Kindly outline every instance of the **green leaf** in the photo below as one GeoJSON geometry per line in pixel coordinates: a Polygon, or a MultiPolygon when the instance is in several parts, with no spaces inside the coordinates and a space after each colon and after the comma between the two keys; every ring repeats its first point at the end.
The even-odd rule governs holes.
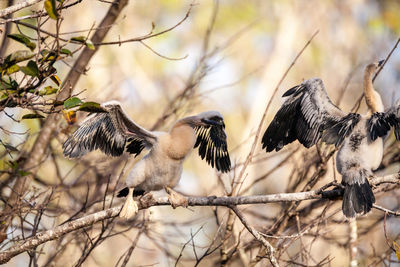
{"type": "Polygon", "coordinates": [[[22,117],[22,121],[24,119],[34,119],[39,118],[43,118],[45,117],[39,114],[34,114],[34,113],[32,114],[27,114],[22,117]]]}
{"type": "Polygon", "coordinates": [[[39,91],[39,95],[50,95],[56,93],[58,90],[58,88],[55,88],[51,86],[46,86],[45,88],[39,91]]]}
{"type": "Polygon", "coordinates": [[[86,102],[82,104],[81,105],[79,108],[80,111],[90,112],[97,113],[103,113],[108,111],[101,107],[99,103],[93,102],[86,102]]]}
{"type": "Polygon", "coordinates": [[[31,42],[29,38],[21,34],[9,34],[8,37],[14,40],[24,44],[26,46],[32,51],[36,48],[36,44],[32,42],[31,42]]]}
{"type": "Polygon", "coordinates": [[[91,50],[95,50],[95,47],[92,41],[91,40],[87,40],[85,43],[87,47],[91,50]]]}
{"type": "Polygon", "coordinates": [[[33,58],[35,55],[35,54],[27,50],[19,50],[7,56],[6,60],[5,58],[5,63],[15,63],[13,64],[20,62],[33,58]]]}
{"type": "Polygon", "coordinates": [[[55,21],[58,17],[58,12],[57,14],[56,4],[55,0],[45,0],[44,5],[44,7],[50,18],[54,19],[55,21]]]}
{"type": "Polygon", "coordinates": [[[37,77],[39,74],[39,70],[37,66],[35,61],[30,60],[27,65],[28,66],[22,67],[20,67],[21,71],[25,74],[33,77],[37,77]]]}
{"type": "Polygon", "coordinates": [[[15,64],[13,65],[12,66],[7,68],[7,74],[9,75],[16,72],[20,70],[19,66],[15,64]]]}
{"type": "Polygon", "coordinates": [[[22,177],[22,176],[26,176],[32,173],[27,171],[22,170],[18,170],[18,174],[22,177]]]}
{"type": "Polygon", "coordinates": [[[69,109],[77,106],[81,104],[83,102],[77,97],[73,97],[68,99],[64,102],[64,107],[65,109],[69,109]]]}
{"type": "Polygon", "coordinates": [[[85,43],[86,41],[86,37],[82,36],[77,36],[79,37],[72,37],[70,40],[76,41],[81,43],[85,43]]]}
{"type": "Polygon", "coordinates": [[[8,79],[8,81],[2,78],[1,80],[0,78],[0,89],[15,90],[17,90],[19,85],[18,84],[18,83],[9,76],[3,78],[9,78],[8,79]]]}
{"type": "Polygon", "coordinates": [[[14,170],[18,169],[19,165],[20,164],[16,161],[9,161],[7,162],[10,167],[14,170]]]}
{"type": "Polygon", "coordinates": [[[60,50],[61,55],[62,54],[66,54],[67,56],[71,56],[72,58],[72,52],[70,50],[63,48],[60,50]]]}

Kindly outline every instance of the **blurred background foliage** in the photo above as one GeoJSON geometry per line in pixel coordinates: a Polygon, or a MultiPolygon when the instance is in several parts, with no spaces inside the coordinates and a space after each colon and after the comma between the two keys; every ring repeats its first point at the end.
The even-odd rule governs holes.
{"type": "MultiPolygon", "coordinates": [[[[400,36],[400,2],[392,0],[319,1],[315,0],[285,1],[235,0],[221,0],[215,23],[210,36],[209,49],[220,48],[218,52],[206,60],[207,75],[202,79],[194,93],[158,130],[167,130],[176,119],[206,110],[219,110],[225,117],[231,159],[235,163],[242,163],[248,154],[253,136],[269,99],[282,76],[297,54],[315,32],[319,32],[286,77],[273,100],[263,130],[283,101],[280,96],[289,88],[310,77],[320,77],[324,82],[331,100],[348,112],[362,92],[363,69],[368,63],[385,58],[400,36]]],[[[196,1],[188,19],[172,31],[143,42],[165,57],[160,57],[138,42],[102,46],[89,64],[88,70],[80,79],[75,91],[83,101],[103,102],[117,99],[133,120],[150,129],[168,106],[171,99],[185,88],[187,80],[200,61],[205,37],[215,2],[210,0],[196,1]]],[[[152,235],[158,242],[142,237],[132,257],[131,264],[145,266],[152,265],[165,266],[174,264],[172,258],[159,250],[158,245],[177,256],[192,232],[202,229],[195,239],[200,251],[207,246],[217,231],[213,210],[209,207],[173,210],[169,207],[152,208],[153,221],[158,222],[152,229],[152,235]]],[[[148,34],[155,24],[155,32],[171,27],[184,17],[190,5],[189,1],[153,0],[136,0],[129,3],[107,36],[106,41],[118,41],[148,34]]],[[[93,176],[90,166],[95,166],[114,181],[118,178],[110,159],[96,152],[84,157],[84,165],[62,158],[61,144],[74,127],[62,121],[51,145],[56,153],[59,170],[48,157],[40,168],[37,176],[51,184],[57,185],[56,173],[65,178],[63,184],[76,183],[77,176],[84,185],[88,176],[93,176]]],[[[291,170],[314,155],[302,147],[292,161],[280,168],[274,167],[288,154],[283,153],[251,165],[244,186],[275,168],[268,176],[245,194],[264,194],[287,191],[291,170]]],[[[227,186],[238,170],[218,179],[214,171],[193,154],[185,163],[182,178],[177,190],[189,195],[225,195],[220,180],[227,186]]],[[[63,19],[60,30],[65,39],[88,34],[88,30],[101,20],[110,3],[93,0],[86,0],[62,12],[63,19]]],[[[41,126],[39,119],[19,121],[24,114],[31,113],[24,108],[6,108],[0,115],[0,129],[26,134],[9,134],[0,130],[0,140],[22,151],[28,151],[41,126]]],[[[347,240],[347,227],[340,212],[333,218],[343,223],[324,227],[324,237],[313,243],[309,257],[318,262],[330,255],[332,266],[342,266],[348,263],[348,250],[342,243],[347,240]]],[[[375,82],[376,89],[381,93],[385,105],[389,106],[400,97],[400,52],[396,50],[375,82]]],[[[92,256],[87,259],[84,266],[107,266],[115,264],[119,255],[131,244],[132,231],[109,240],[94,250],[92,256]]],[[[370,263],[375,255],[379,255],[387,250],[382,224],[378,224],[359,240],[361,264],[370,263]]],[[[268,229],[278,212],[280,204],[246,206],[247,211],[263,215],[270,219],[255,217],[252,221],[256,227],[268,229]]],[[[73,54],[53,63],[58,77],[63,80],[77,56],[73,54]]],[[[80,243],[70,246],[57,263],[69,266],[80,249],[80,243]]],[[[378,202],[389,208],[399,207],[397,191],[392,191],[378,202]]],[[[8,153],[0,145],[0,169],[7,169],[16,152],[8,153]]],[[[389,219],[389,238],[395,239],[400,231],[398,219],[389,219]]],[[[5,55],[27,48],[23,44],[10,39],[5,55]]],[[[193,264],[193,249],[189,246],[184,249],[182,266],[193,264]]],[[[42,3],[15,13],[13,17],[20,17],[43,8],[42,3]]],[[[287,250],[288,258],[306,246],[297,240],[287,250]]],[[[60,197],[55,200],[71,208],[78,208],[71,199],[58,192],[60,197]]],[[[11,266],[25,266],[27,257],[22,255],[12,260],[11,266]]],[[[35,39],[37,31],[23,26],[19,26],[22,33],[35,39]]],[[[333,167],[329,164],[326,176],[320,185],[333,180],[333,167]]],[[[47,227],[58,224],[67,218],[61,217],[45,220],[47,227]]],[[[55,21],[48,21],[41,28],[47,31],[55,32],[55,21]]],[[[374,209],[360,224],[368,224],[368,219],[382,215],[374,209]]],[[[265,159],[266,155],[257,145],[256,159],[265,159]]],[[[80,45],[71,43],[64,47],[73,52],[80,45]]],[[[78,122],[86,116],[86,112],[77,112],[78,122]]],[[[75,193],[77,197],[84,195],[84,189],[78,188],[75,193]]],[[[385,171],[398,172],[398,163],[385,171]]],[[[57,86],[49,80],[40,87],[57,86]]],[[[35,25],[37,20],[30,19],[23,22],[35,25]]],[[[228,211],[222,211],[219,218],[226,218],[228,211]]],[[[2,196],[9,194],[9,189],[3,188],[2,196]]],[[[4,8],[7,1],[0,1],[0,8],[4,8]]],[[[19,33],[14,24],[11,33],[19,33]]],[[[367,111],[363,102],[360,111],[367,111]]],[[[136,160],[130,160],[128,166],[132,166],[136,160]]],[[[204,261],[203,267],[214,261],[204,261]]],[[[291,145],[286,151],[294,149],[296,145],[291,145]]],[[[311,216],[318,216],[318,211],[311,216]]]]}

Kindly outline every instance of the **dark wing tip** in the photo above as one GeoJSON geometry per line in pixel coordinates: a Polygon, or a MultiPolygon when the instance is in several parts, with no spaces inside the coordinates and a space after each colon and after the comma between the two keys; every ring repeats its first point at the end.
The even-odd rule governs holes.
{"type": "Polygon", "coordinates": [[[206,161],[210,166],[224,173],[229,172],[231,167],[231,163],[227,147],[226,136],[225,132],[222,125],[215,125],[213,126],[207,126],[209,127],[201,126],[195,128],[197,136],[197,139],[194,148],[198,147],[198,152],[200,157],[206,161]]]}
{"type": "Polygon", "coordinates": [[[126,146],[126,151],[130,153],[131,154],[135,154],[135,157],[137,157],[142,151],[145,147],[145,146],[142,140],[138,139],[131,138],[127,140],[129,141],[127,142],[131,142],[126,146]]]}
{"type": "Polygon", "coordinates": [[[384,114],[386,113],[378,112],[377,112],[372,114],[368,121],[368,128],[367,128],[370,135],[371,140],[375,141],[378,137],[382,137],[386,135],[391,128],[392,120],[393,120],[390,116],[388,117],[384,114]]]}

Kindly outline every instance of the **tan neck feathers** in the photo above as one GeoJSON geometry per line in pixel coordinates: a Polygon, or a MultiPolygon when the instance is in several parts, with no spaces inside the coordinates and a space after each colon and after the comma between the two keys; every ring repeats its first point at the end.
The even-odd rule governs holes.
{"type": "Polygon", "coordinates": [[[372,79],[372,77],[375,72],[377,68],[376,64],[371,64],[366,67],[364,74],[364,92],[367,105],[369,109],[372,113],[379,112],[383,111],[383,107],[382,102],[380,96],[375,90],[373,86],[372,79]]]}

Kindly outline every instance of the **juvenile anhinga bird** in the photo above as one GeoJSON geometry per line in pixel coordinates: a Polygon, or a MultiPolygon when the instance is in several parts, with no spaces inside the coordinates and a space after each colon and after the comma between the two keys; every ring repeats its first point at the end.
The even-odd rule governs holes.
{"type": "Polygon", "coordinates": [[[137,203],[133,200],[133,196],[141,195],[150,191],[160,190],[164,187],[167,192],[172,206],[187,206],[187,199],[171,189],[177,185],[181,177],[183,162],[193,148],[199,147],[199,154],[202,159],[206,159],[207,163],[221,172],[229,172],[231,164],[227,147],[224,119],[218,111],[209,111],[178,120],[168,132],[149,131],[141,127],[131,120],[122,109],[119,103],[114,101],[101,104],[105,112],[91,114],[82,122],[80,127],[70,136],[63,146],[65,156],[71,158],[80,157],[93,150],[99,149],[107,155],[120,156],[125,150],[131,154],[139,155],[144,148],[150,149],[148,153],[138,162],[130,172],[126,180],[127,187],[119,192],[118,197],[128,196],[120,213],[120,217],[129,218],[133,217],[138,211],[137,203]]]}
{"type": "Polygon", "coordinates": [[[364,93],[369,112],[365,115],[344,112],[332,103],[327,94],[321,79],[317,78],[310,79],[288,90],[282,97],[288,97],[279,110],[264,134],[262,141],[263,147],[269,152],[274,150],[278,151],[286,145],[296,140],[308,148],[314,145],[321,139],[328,144],[333,144],[340,149],[337,154],[337,170],[342,176],[342,183],[344,190],[342,209],[345,216],[349,218],[364,214],[370,211],[375,200],[374,195],[369,184],[368,179],[373,176],[373,171],[379,167],[383,154],[383,138],[391,127],[395,128],[396,139],[400,140],[400,103],[390,108],[384,112],[384,107],[380,95],[373,89],[372,76],[384,61],[367,65],[364,75],[364,93]]]}

